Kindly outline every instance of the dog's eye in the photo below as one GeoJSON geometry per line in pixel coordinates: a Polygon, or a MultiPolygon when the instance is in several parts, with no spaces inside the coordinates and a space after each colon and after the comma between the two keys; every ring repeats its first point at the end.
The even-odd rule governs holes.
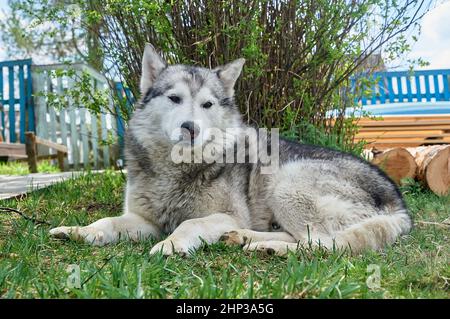
{"type": "Polygon", "coordinates": [[[202,105],[202,107],[207,109],[211,107],[212,106],[212,102],[208,102],[210,101],[207,102],[202,105]]]}
{"type": "Polygon", "coordinates": [[[277,230],[281,228],[281,226],[277,223],[276,222],[272,222],[272,224],[271,225],[273,230],[277,230]]]}
{"type": "Polygon", "coordinates": [[[170,98],[169,99],[173,102],[177,104],[179,104],[181,102],[181,98],[177,96],[173,95],[168,97],[170,98]]]}

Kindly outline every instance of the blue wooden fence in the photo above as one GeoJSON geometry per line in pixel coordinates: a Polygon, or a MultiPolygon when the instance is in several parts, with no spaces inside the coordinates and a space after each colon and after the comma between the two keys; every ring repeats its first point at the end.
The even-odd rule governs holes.
{"type": "MultiPolygon", "coordinates": [[[[55,76],[66,70],[71,70],[79,78],[83,74],[87,74],[91,80],[93,93],[109,89],[109,80],[99,73],[88,66],[83,64],[72,64],[32,65],[32,59],[22,60],[0,62],[0,140],[9,143],[25,143],[25,131],[32,131],[42,138],[68,146],[69,154],[65,162],[66,167],[72,166],[76,169],[82,166],[86,168],[94,168],[109,167],[114,164],[118,154],[116,145],[108,142],[118,140],[116,119],[108,112],[115,107],[111,96],[107,106],[94,113],[84,105],[86,99],[73,99],[66,91],[75,89],[75,80],[66,75],[55,76]],[[58,107],[50,102],[49,95],[57,96],[58,101],[58,107]]],[[[49,149],[45,148],[38,152],[43,155],[48,153],[49,149]]]]}
{"type": "MultiPolygon", "coordinates": [[[[129,116],[131,113],[133,108],[133,104],[134,104],[136,100],[133,95],[131,91],[128,87],[124,86],[122,82],[116,82],[115,87],[119,101],[125,108],[129,116]]],[[[117,134],[119,139],[119,143],[121,151],[121,156],[122,154],[124,143],[124,137],[126,124],[121,109],[117,104],[115,108],[117,115],[117,134]]]]}
{"type": "Polygon", "coordinates": [[[25,143],[25,131],[35,131],[35,120],[32,93],[33,92],[32,83],[31,67],[32,63],[32,59],[23,60],[0,62],[0,130],[3,140],[13,143],[18,142],[25,143]],[[19,135],[17,139],[17,128],[19,135]]]}
{"type": "Polygon", "coordinates": [[[445,69],[441,70],[431,70],[408,72],[410,71],[388,72],[382,72],[374,73],[372,77],[372,87],[365,87],[355,88],[356,79],[352,79],[352,86],[356,91],[357,96],[354,103],[362,105],[370,105],[392,103],[417,102],[429,102],[450,101],[450,69],[445,69]]]}

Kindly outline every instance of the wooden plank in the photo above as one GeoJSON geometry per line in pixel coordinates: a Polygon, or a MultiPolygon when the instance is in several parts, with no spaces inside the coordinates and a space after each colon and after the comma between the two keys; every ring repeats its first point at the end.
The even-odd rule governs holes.
{"type": "MultiPolygon", "coordinates": [[[[93,161],[93,167],[96,169],[100,168],[99,167],[99,158],[98,139],[98,135],[97,114],[88,110],[87,113],[90,119],[90,133],[92,149],[93,161]]],[[[91,79],[91,84],[95,91],[96,90],[98,89],[98,80],[95,79],[91,79]]]]}
{"type": "Polygon", "coordinates": [[[422,125],[416,125],[418,126],[410,125],[412,126],[388,127],[360,127],[358,131],[359,133],[368,132],[393,131],[391,132],[398,131],[404,131],[429,130],[436,130],[438,129],[444,131],[450,130],[450,125],[428,125],[430,126],[422,125]]]}
{"type": "Polygon", "coordinates": [[[401,138],[397,139],[393,138],[389,139],[390,138],[382,139],[363,139],[355,138],[355,141],[359,141],[364,140],[367,142],[372,143],[389,143],[393,144],[410,143],[429,144],[450,143],[450,135],[445,137],[433,139],[419,138],[401,138]]]}
{"type": "Polygon", "coordinates": [[[19,67],[19,107],[20,105],[19,112],[19,125],[20,129],[19,134],[19,138],[21,143],[25,143],[26,119],[26,114],[25,101],[26,103],[25,95],[26,97],[25,87],[24,66],[22,65],[20,66],[19,67]]]}
{"type": "Polygon", "coordinates": [[[437,102],[438,101],[440,100],[439,83],[438,74],[437,76],[437,74],[433,76],[434,84],[434,96],[437,102]]]}
{"type": "MultiPolygon", "coordinates": [[[[63,145],[67,146],[68,142],[67,138],[68,136],[67,132],[66,113],[66,109],[67,105],[63,105],[65,106],[59,110],[59,123],[60,133],[63,145]]],[[[57,80],[57,84],[56,91],[59,96],[63,96],[63,88],[62,77],[58,77],[57,80]]],[[[64,166],[63,170],[67,170],[69,165],[67,156],[65,157],[64,158],[64,166]]]]}
{"type": "Polygon", "coordinates": [[[429,79],[429,75],[425,75],[427,76],[424,76],[425,84],[425,96],[427,101],[431,101],[430,84],[429,79]]]}
{"type": "Polygon", "coordinates": [[[0,66],[0,118],[1,130],[0,132],[2,140],[6,140],[5,131],[5,117],[3,105],[4,101],[4,94],[3,75],[3,67],[0,66]]]}
{"type": "MultiPolygon", "coordinates": [[[[114,116],[110,115],[109,114],[111,121],[111,133],[112,137],[115,142],[115,144],[111,145],[110,148],[112,152],[111,157],[112,157],[114,161],[113,161],[112,165],[116,165],[116,161],[120,156],[120,151],[118,143],[118,131],[117,122],[114,116]]],[[[109,97],[109,106],[111,110],[114,110],[114,102],[110,95],[109,97]]]]}
{"type": "Polygon", "coordinates": [[[62,141],[61,142],[62,144],[67,146],[67,132],[66,113],[66,109],[64,108],[59,111],[59,122],[61,138],[62,141]]]}
{"type": "Polygon", "coordinates": [[[86,110],[84,107],[79,110],[80,122],[80,132],[82,144],[82,150],[83,164],[84,168],[88,168],[90,163],[89,162],[89,154],[88,133],[86,121],[86,110]]]}
{"type": "Polygon", "coordinates": [[[0,67],[4,66],[8,67],[9,66],[14,66],[27,65],[31,63],[31,59],[23,59],[19,60],[9,61],[4,61],[0,62],[0,67]]]}
{"type": "Polygon", "coordinates": [[[106,116],[103,111],[100,115],[101,129],[101,136],[103,144],[102,151],[103,149],[103,164],[105,168],[109,167],[110,166],[109,147],[106,143],[108,139],[108,134],[106,122],[106,116]]]}
{"type": "Polygon", "coordinates": [[[374,83],[372,87],[372,91],[371,104],[373,105],[377,103],[377,83],[374,83]]]}
{"type": "Polygon", "coordinates": [[[450,99],[450,90],[449,86],[450,76],[448,75],[443,75],[443,85],[444,99],[445,101],[449,101],[450,99]]]}
{"type": "MultiPolygon", "coordinates": [[[[54,107],[47,105],[47,110],[49,115],[49,119],[48,128],[49,135],[48,139],[56,143],[57,142],[56,135],[56,115],[54,107]]],[[[54,91],[51,72],[49,70],[47,80],[47,87],[48,93],[55,93],[54,91]]],[[[50,151],[51,155],[54,151],[50,151]]]]}
{"type": "Polygon", "coordinates": [[[388,84],[388,91],[389,101],[390,103],[394,103],[395,101],[394,93],[393,91],[392,76],[388,76],[387,78],[388,84]]]}
{"type": "Polygon", "coordinates": [[[386,101],[386,93],[385,84],[386,78],[382,76],[379,82],[380,100],[380,101],[383,105],[386,101]]]}
{"type": "Polygon", "coordinates": [[[25,156],[26,156],[26,152],[25,145],[23,144],[14,144],[10,143],[0,142],[0,156],[8,157],[25,156]]]}
{"type": "Polygon", "coordinates": [[[408,102],[413,102],[412,88],[411,83],[411,76],[407,76],[406,78],[407,94],[408,102]]]}
{"type": "Polygon", "coordinates": [[[432,119],[434,118],[428,119],[421,119],[409,118],[411,119],[397,120],[371,120],[365,121],[367,120],[356,121],[356,125],[357,124],[361,126],[371,126],[375,124],[384,123],[387,125],[392,126],[397,124],[404,125],[407,123],[415,123],[412,125],[421,125],[424,123],[433,123],[431,124],[425,124],[428,125],[437,125],[440,123],[444,123],[444,124],[450,121],[450,118],[432,119]]]}
{"type": "Polygon", "coordinates": [[[400,103],[403,102],[404,94],[402,81],[402,77],[401,76],[396,78],[397,80],[397,86],[399,101],[400,103]]]}
{"type": "MultiPolygon", "coordinates": [[[[70,138],[71,152],[73,163],[75,169],[79,169],[80,159],[79,149],[78,144],[78,134],[76,122],[77,118],[76,117],[76,107],[72,98],[69,97],[69,105],[68,110],[69,108],[68,114],[69,112],[70,126],[70,138]]],[[[73,81],[72,79],[68,79],[68,86],[69,90],[73,88],[73,81]]]]}
{"type": "Polygon", "coordinates": [[[356,134],[370,135],[379,134],[381,133],[387,135],[396,135],[401,134],[405,135],[418,134],[446,134],[445,130],[443,130],[439,128],[434,128],[436,129],[422,130],[417,129],[413,130],[401,130],[393,131],[381,129],[377,131],[365,132],[359,132],[356,134]]]}
{"type": "Polygon", "coordinates": [[[26,87],[27,93],[27,102],[26,100],[27,106],[28,125],[27,130],[30,131],[35,131],[36,129],[35,120],[34,102],[33,93],[33,84],[31,66],[31,60],[30,58],[30,62],[27,66],[27,83],[26,87]]]}
{"type": "Polygon", "coordinates": [[[361,85],[361,86],[363,89],[361,93],[362,94],[361,99],[361,101],[362,105],[366,105],[368,104],[367,102],[367,98],[365,94],[364,93],[365,89],[366,91],[366,85],[361,85]]]}
{"type": "Polygon", "coordinates": [[[368,143],[363,147],[366,149],[375,148],[380,150],[388,148],[405,147],[415,147],[422,146],[433,145],[450,144],[447,142],[441,142],[433,143],[425,142],[427,143],[419,142],[400,142],[388,143],[381,142],[377,143],[368,143]]]}
{"type": "Polygon", "coordinates": [[[420,80],[420,76],[416,74],[415,76],[416,92],[416,97],[418,102],[420,102],[422,101],[421,86],[420,80]]]}
{"type": "Polygon", "coordinates": [[[377,136],[355,136],[355,139],[361,140],[386,142],[388,140],[413,141],[412,140],[416,141],[423,140],[443,140],[450,136],[450,134],[432,135],[423,135],[417,134],[419,135],[411,135],[407,136],[403,135],[395,135],[387,136],[383,135],[377,136]]]}
{"type": "Polygon", "coordinates": [[[374,119],[365,117],[360,119],[360,121],[402,121],[421,120],[433,120],[450,119],[450,115],[428,115],[430,116],[424,115],[411,115],[407,116],[404,115],[400,116],[385,116],[374,119]]]}
{"type": "Polygon", "coordinates": [[[9,110],[8,114],[9,120],[9,128],[10,140],[11,144],[16,142],[15,121],[15,107],[14,76],[14,70],[13,66],[9,66],[8,69],[8,75],[9,97],[9,110]]]}
{"type": "Polygon", "coordinates": [[[420,143],[369,143],[364,146],[365,150],[366,149],[376,148],[378,150],[382,150],[391,148],[404,147],[417,147],[423,145],[420,143]]]}
{"type": "MultiPolygon", "coordinates": [[[[402,123],[402,124],[411,122],[415,124],[417,123],[419,124],[423,122],[427,122],[431,121],[434,123],[445,122],[450,120],[450,115],[440,116],[432,116],[390,116],[370,118],[361,118],[354,120],[355,123],[361,126],[367,125],[371,126],[378,123],[385,123],[390,125],[397,123],[402,123]]],[[[334,119],[331,119],[331,124],[333,125],[335,121],[334,119]]]]}
{"type": "Polygon", "coordinates": [[[36,137],[36,144],[42,145],[60,152],[67,153],[68,153],[68,147],[64,145],[59,144],[51,141],[42,139],[38,137],[36,137]]]}
{"type": "MultiPolygon", "coordinates": [[[[32,76],[33,82],[33,86],[35,90],[35,108],[37,120],[36,127],[36,135],[44,139],[48,139],[47,122],[47,110],[45,98],[38,93],[45,93],[45,84],[46,82],[45,73],[38,71],[34,72],[32,76]]],[[[38,153],[43,154],[43,153],[48,154],[48,148],[38,147],[38,153]]]]}
{"type": "Polygon", "coordinates": [[[37,66],[39,70],[43,70],[50,71],[58,69],[59,70],[75,70],[80,74],[84,71],[85,71],[93,78],[100,81],[107,83],[108,79],[103,75],[90,66],[83,63],[73,63],[69,64],[65,63],[56,63],[58,64],[41,65],[37,66]]]}
{"type": "Polygon", "coordinates": [[[363,133],[359,133],[355,136],[358,138],[382,138],[393,137],[397,138],[406,137],[429,137],[446,136],[450,136],[450,134],[449,133],[445,133],[441,130],[432,130],[428,131],[405,131],[389,132],[385,131],[377,132],[363,133]]]}
{"type": "Polygon", "coordinates": [[[91,112],[89,112],[89,113],[91,120],[91,139],[92,147],[93,159],[94,163],[93,164],[95,169],[98,169],[99,167],[98,138],[97,116],[95,113],[91,112]]]}
{"type": "Polygon", "coordinates": [[[421,120],[401,121],[395,122],[383,121],[359,122],[357,124],[358,126],[369,127],[373,127],[402,126],[423,125],[449,125],[450,123],[450,119],[446,120],[428,120],[430,121],[421,120]]]}
{"type": "Polygon", "coordinates": [[[49,139],[54,142],[57,142],[56,126],[57,122],[56,116],[56,112],[54,108],[50,106],[48,109],[50,121],[49,122],[49,139]]]}
{"type": "Polygon", "coordinates": [[[76,121],[76,109],[73,107],[71,107],[69,112],[70,124],[70,132],[71,150],[73,163],[75,168],[78,169],[80,164],[80,158],[78,142],[78,135],[76,121]]]}

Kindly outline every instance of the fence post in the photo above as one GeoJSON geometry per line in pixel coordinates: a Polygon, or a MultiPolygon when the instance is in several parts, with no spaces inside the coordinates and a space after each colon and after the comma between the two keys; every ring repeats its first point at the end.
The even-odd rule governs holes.
{"type": "Polygon", "coordinates": [[[61,152],[62,151],[57,151],[57,159],[59,168],[62,172],[65,171],[65,153],[61,152]]]}
{"type": "Polygon", "coordinates": [[[26,139],[26,151],[29,169],[30,173],[38,173],[37,166],[36,137],[34,133],[32,132],[27,132],[25,133],[26,139]]]}

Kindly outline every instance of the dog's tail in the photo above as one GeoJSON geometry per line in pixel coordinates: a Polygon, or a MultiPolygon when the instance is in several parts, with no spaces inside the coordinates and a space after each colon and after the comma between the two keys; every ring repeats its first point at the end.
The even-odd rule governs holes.
{"type": "Polygon", "coordinates": [[[336,233],[334,239],[334,244],[338,247],[349,247],[353,253],[360,253],[362,250],[369,249],[379,250],[390,244],[394,243],[398,237],[409,232],[412,227],[412,223],[408,213],[401,211],[396,213],[387,215],[379,215],[371,217],[361,222],[336,233]]]}
{"type": "Polygon", "coordinates": [[[391,214],[376,215],[335,233],[331,235],[325,234],[311,234],[309,242],[315,245],[320,245],[329,249],[343,249],[348,248],[353,253],[359,253],[366,249],[381,250],[386,246],[395,242],[398,237],[409,232],[412,227],[412,222],[410,217],[407,212],[402,210],[391,214]]]}

